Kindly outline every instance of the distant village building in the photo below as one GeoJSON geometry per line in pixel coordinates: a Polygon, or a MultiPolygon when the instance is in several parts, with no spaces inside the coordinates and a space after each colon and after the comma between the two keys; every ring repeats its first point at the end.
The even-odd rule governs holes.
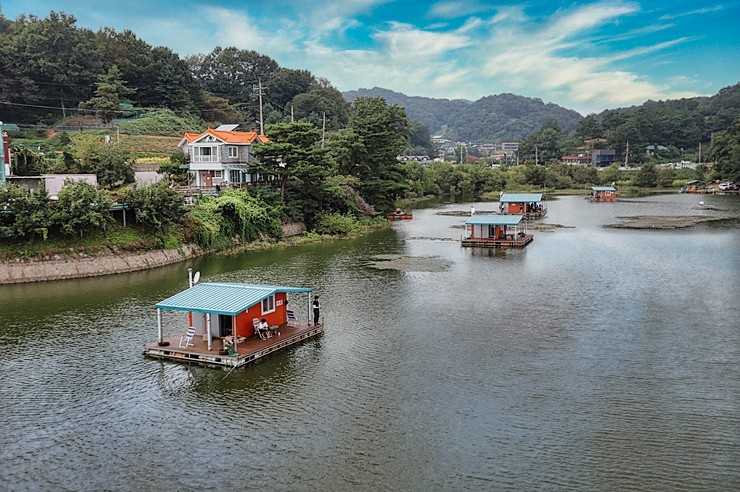
{"type": "Polygon", "coordinates": [[[592,159],[591,155],[581,154],[577,155],[567,155],[562,157],[563,163],[570,165],[578,165],[587,166],[591,165],[592,159]]]}
{"type": "MultiPolygon", "coordinates": [[[[656,146],[652,145],[649,145],[645,147],[646,153],[646,155],[655,155],[656,153],[656,146]]],[[[661,145],[657,145],[657,153],[660,154],[664,153],[668,151],[667,147],[661,145]]]]}
{"type": "Polygon", "coordinates": [[[514,152],[518,151],[520,143],[521,142],[502,142],[501,145],[501,150],[504,151],[510,151],[514,152]]]}
{"type": "Polygon", "coordinates": [[[616,161],[616,151],[613,149],[597,149],[593,151],[591,158],[591,165],[597,168],[607,167],[616,161]]]}

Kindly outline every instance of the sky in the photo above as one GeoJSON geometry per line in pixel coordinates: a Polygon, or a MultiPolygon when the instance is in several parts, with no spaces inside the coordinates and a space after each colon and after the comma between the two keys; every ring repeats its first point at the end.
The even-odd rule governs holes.
{"type": "Polygon", "coordinates": [[[452,0],[432,1],[402,0],[123,0],[0,0],[3,15],[12,20],[23,14],[45,18],[52,10],[74,15],[78,26],[96,31],[102,27],[131,31],[152,46],[166,46],[182,56],[211,52],[216,46],[253,50],[274,59],[281,67],[309,70],[315,76],[324,78],[341,91],[380,87],[413,96],[475,100],[492,94],[511,93],[541,99],[585,114],[657,100],[710,95],[740,81],[740,0],[590,1],[519,1],[452,0]]]}

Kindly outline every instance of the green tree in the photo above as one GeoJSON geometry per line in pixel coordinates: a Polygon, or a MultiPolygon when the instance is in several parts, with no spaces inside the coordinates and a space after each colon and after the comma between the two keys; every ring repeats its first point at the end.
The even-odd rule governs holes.
{"type": "MultiPolygon", "coordinates": [[[[204,89],[217,96],[228,99],[231,104],[242,103],[254,103],[253,92],[253,86],[260,78],[264,84],[279,67],[273,59],[250,50],[241,50],[234,47],[223,48],[219,46],[207,55],[199,55],[188,57],[186,61],[195,76],[201,83],[204,89]]],[[[251,107],[251,113],[255,116],[258,112],[258,108],[251,107]]]]}
{"type": "Polygon", "coordinates": [[[586,142],[603,136],[603,129],[597,115],[593,114],[589,114],[579,122],[574,131],[574,135],[583,146],[586,142]]]}
{"type": "Polygon", "coordinates": [[[661,168],[657,170],[657,176],[656,185],[658,188],[665,189],[671,188],[676,177],[676,171],[670,168],[661,168]]]}
{"type": "Polygon", "coordinates": [[[402,154],[411,132],[411,126],[404,109],[396,105],[389,106],[382,98],[362,98],[355,99],[352,105],[349,128],[358,139],[362,146],[353,146],[352,157],[355,161],[339,163],[341,168],[350,170],[352,175],[361,180],[361,194],[368,202],[377,206],[382,210],[389,210],[393,208],[396,200],[408,186],[402,173],[402,169],[396,157],[402,154]]]}
{"type": "Polygon", "coordinates": [[[280,201],[284,204],[287,185],[290,178],[297,173],[313,172],[323,170],[318,174],[323,174],[326,168],[325,157],[325,151],[320,147],[321,131],[308,122],[302,121],[298,122],[274,125],[269,128],[269,141],[254,148],[254,155],[260,161],[251,166],[253,171],[268,174],[274,176],[280,185],[280,201]]]}
{"type": "Polygon", "coordinates": [[[105,230],[106,226],[113,220],[110,210],[113,205],[113,201],[105,191],[97,189],[86,181],[77,181],[67,180],[59,192],[54,220],[55,224],[59,225],[62,233],[66,235],[78,235],[82,237],[85,233],[97,230],[105,230]]]}
{"type": "Polygon", "coordinates": [[[152,51],[152,64],[148,69],[150,74],[155,74],[152,85],[147,90],[142,99],[155,102],[157,106],[164,107],[175,110],[183,110],[194,111],[202,106],[201,97],[201,88],[197,80],[190,71],[186,62],[180,59],[178,55],[168,48],[158,47],[152,51]]]}
{"type": "Polygon", "coordinates": [[[728,130],[721,132],[715,134],[710,147],[709,154],[709,158],[715,161],[714,170],[722,179],[726,179],[740,183],[740,118],[737,118],[728,130]]]}
{"type": "Polygon", "coordinates": [[[637,173],[634,179],[634,184],[639,187],[648,188],[655,188],[658,183],[658,176],[656,166],[652,164],[644,164],[637,173]]]}
{"type": "Polygon", "coordinates": [[[130,101],[124,96],[134,93],[136,89],[129,89],[121,79],[120,71],[116,65],[113,65],[106,74],[98,77],[97,88],[93,97],[89,100],[79,104],[79,109],[94,109],[96,115],[106,125],[115,118],[120,111],[120,107],[121,103],[130,101]]]}
{"type": "Polygon", "coordinates": [[[619,163],[614,163],[609,166],[601,170],[598,174],[601,184],[606,185],[611,185],[611,183],[617,183],[621,178],[621,172],[619,169],[619,163]]]}
{"type": "Polygon", "coordinates": [[[0,237],[9,238],[30,238],[32,243],[37,234],[46,240],[49,228],[52,224],[52,220],[50,212],[51,204],[48,193],[43,187],[33,192],[24,186],[9,184],[5,187],[0,187],[0,237]]]}
{"type": "Polygon", "coordinates": [[[162,181],[153,185],[138,186],[125,195],[123,203],[133,209],[137,223],[143,227],[154,229],[164,243],[164,234],[167,226],[181,223],[185,214],[184,200],[181,194],[168,187],[166,182],[162,181]]]}
{"type": "MultiPolygon", "coordinates": [[[[90,98],[90,89],[103,69],[98,50],[95,34],[90,30],[77,28],[75,17],[63,13],[51,12],[48,18],[42,19],[32,15],[27,17],[21,16],[15,23],[15,34],[6,48],[11,54],[11,69],[21,77],[32,80],[37,88],[34,92],[38,95],[38,99],[45,106],[55,106],[60,108],[76,106],[79,101],[90,98]]],[[[48,109],[41,108],[35,111],[49,112],[48,109]]]]}
{"type": "Polygon", "coordinates": [[[13,174],[20,176],[38,176],[47,172],[47,167],[43,155],[36,151],[26,146],[17,146],[13,145],[11,150],[13,157],[12,167],[13,174]]]}
{"type": "Polygon", "coordinates": [[[104,143],[100,135],[86,135],[79,139],[75,146],[74,156],[79,164],[79,172],[96,174],[100,186],[110,187],[134,182],[134,172],[129,162],[129,153],[124,147],[104,143]]]}

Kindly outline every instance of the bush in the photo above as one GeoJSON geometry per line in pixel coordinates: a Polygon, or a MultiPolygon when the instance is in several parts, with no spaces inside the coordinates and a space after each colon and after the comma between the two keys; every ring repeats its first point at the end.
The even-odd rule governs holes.
{"type": "Polygon", "coordinates": [[[314,229],[317,233],[328,235],[347,235],[356,231],[359,225],[355,217],[349,214],[329,213],[324,213],[319,215],[318,220],[314,229]]]}

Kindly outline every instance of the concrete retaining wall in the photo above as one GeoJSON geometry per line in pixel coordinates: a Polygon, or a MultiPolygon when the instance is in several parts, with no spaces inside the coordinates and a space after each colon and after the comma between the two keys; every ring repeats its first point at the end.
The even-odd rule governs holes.
{"type": "MultiPolygon", "coordinates": [[[[81,256],[57,260],[37,261],[25,261],[19,260],[7,263],[0,263],[0,285],[7,284],[58,280],[125,273],[164,266],[182,261],[205,254],[204,250],[194,245],[188,245],[179,250],[157,250],[140,253],[128,253],[93,256],[81,256]]],[[[284,237],[288,237],[302,234],[306,229],[303,223],[290,223],[283,226],[284,237]]]]}
{"type": "Polygon", "coordinates": [[[88,256],[57,260],[37,261],[19,261],[8,263],[0,263],[0,284],[6,284],[58,280],[106,275],[130,272],[159,267],[183,261],[204,254],[203,250],[196,246],[186,246],[179,250],[158,250],[139,253],[128,253],[117,255],[88,256]]]}

